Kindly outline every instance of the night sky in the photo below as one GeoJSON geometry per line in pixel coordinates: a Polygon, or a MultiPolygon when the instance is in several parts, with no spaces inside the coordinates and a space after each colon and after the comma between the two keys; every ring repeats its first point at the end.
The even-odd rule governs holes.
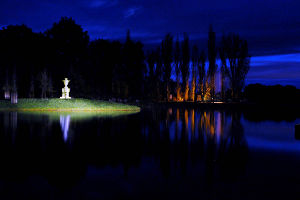
{"type": "Polygon", "coordinates": [[[170,33],[176,36],[181,36],[183,32],[187,32],[192,42],[198,44],[200,48],[206,48],[208,27],[212,24],[218,37],[225,33],[234,32],[239,34],[248,41],[251,54],[251,68],[247,78],[247,83],[253,83],[258,82],[266,84],[291,84],[300,88],[300,0],[253,0],[249,1],[243,0],[211,0],[207,1],[195,0],[74,0],[65,1],[59,0],[34,0],[0,0],[0,24],[3,28],[8,25],[25,24],[37,32],[43,31],[49,28],[63,16],[71,17],[87,31],[92,39],[102,38],[107,39],[125,39],[126,30],[130,29],[133,39],[142,41],[148,49],[159,43],[166,33],[170,33]]]}

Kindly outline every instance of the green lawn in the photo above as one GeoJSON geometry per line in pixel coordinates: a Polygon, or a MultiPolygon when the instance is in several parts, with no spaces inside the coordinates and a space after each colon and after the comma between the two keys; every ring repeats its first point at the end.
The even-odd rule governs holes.
{"type": "Polygon", "coordinates": [[[68,99],[70,100],[52,98],[50,99],[18,99],[18,104],[11,104],[10,101],[0,100],[0,110],[4,110],[31,111],[138,111],[141,109],[138,107],[124,104],[105,101],[94,100],[84,99],[68,99]]]}

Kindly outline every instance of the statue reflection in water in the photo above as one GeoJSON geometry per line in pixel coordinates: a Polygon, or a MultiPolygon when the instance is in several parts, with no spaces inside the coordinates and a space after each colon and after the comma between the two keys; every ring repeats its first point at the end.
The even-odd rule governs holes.
{"type": "Polygon", "coordinates": [[[60,115],[60,124],[63,134],[63,138],[65,142],[67,141],[68,137],[68,133],[71,119],[70,115],[60,115]]]}

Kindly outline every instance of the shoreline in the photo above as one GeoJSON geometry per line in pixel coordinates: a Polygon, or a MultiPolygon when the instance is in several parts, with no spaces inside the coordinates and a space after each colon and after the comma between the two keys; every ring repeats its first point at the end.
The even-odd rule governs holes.
{"type": "Polygon", "coordinates": [[[255,107],[260,108],[258,107],[270,108],[275,106],[278,108],[287,108],[300,109],[300,104],[296,104],[276,103],[277,102],[271,103],[260,103],[240,102],[142,102],[139,104],[134,104],[142,107],[146,107],[150,105],[153,106],[160,106],[181,107],[188,107],[186,108],[192,107],[197,108],[195,107],[210,108],[251,108],[255,107]]]}
{"type": "Polygon", "coordinates": [[[90,112],[131,112],[138,112],[142,109],[135,105],[131,105],[127,104],[117,103],[100,100],[82,99],[82,98],[66,100],[58,99],[54,98],[48,99],[31,99],[23,98],[19,99],[17,104],[11,104],[10,101],[4,100],[0,100],[0,111],[10,111],[33,112],[90,112]]]}
{"type": "Polygon", "coordinates": [[[23,108],[0,108],[0,111],[29,111],[33,112],[37,111],[58,112],[82,112],[80,111],[87,112],[115,112],[113,111],[120,112],[137,112],[141,110],[139,109],[46,109],[40,108],[42,109],[23,108]]]}

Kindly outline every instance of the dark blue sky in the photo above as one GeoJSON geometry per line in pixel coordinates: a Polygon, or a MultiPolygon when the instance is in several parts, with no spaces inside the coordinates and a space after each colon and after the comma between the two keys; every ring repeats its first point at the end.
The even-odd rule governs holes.
{"type": "Polygon", "coordinates": [[[87,31],[92,39],[100,38],[113,39],[124,39],[127,29],[131,30],[132,37],[145,43],[146,47],[160,42],[164,35],[169,32],[176,36],[184,32],[188,33],[192,41],[198,43],[200,47],[205,48],[209,24],[212,24],[218,36],[230,32],[238,33],[248,41],[252,57],[262,56],[263,63],[255,63],[257,59],[253,58],[253,66],[248,77],[248,81],[262,79],[269,83],[282,83],[273,75],[282,66],[288,72],[282,79],[289,79],[289,73],[295,82],[290,80],[286,81],[300,87],[299,78],[294,76],[300,74],[300,64],[299,59],[291,61],[289,56],[275,56],[281,60],[271,61],[266,61],[266,55],[291,54],[299,58],[300,46],[300,0],[294,0],[216,0],[122,0],[71,0],[67,1],[59,0],[0,0],[0,25],[4,26],[12,24],[26,24],[35,31],[43,31],[49,28],[63,16],[71,17],[87,31]]]}

